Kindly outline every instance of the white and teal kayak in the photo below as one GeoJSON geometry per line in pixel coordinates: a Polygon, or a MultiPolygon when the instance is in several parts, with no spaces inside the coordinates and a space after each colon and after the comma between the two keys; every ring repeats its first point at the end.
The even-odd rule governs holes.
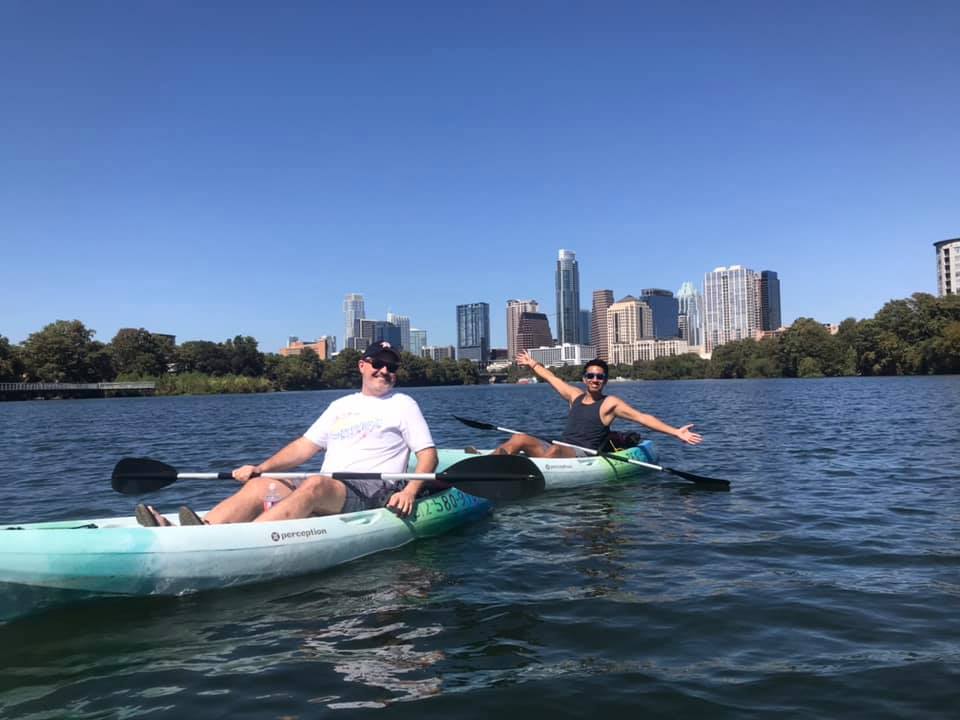
{"type": "MultiPolygon", "coordinates": [[[[631,480],[657,473],[657,454],[652,441],[646,440],[636,446],[613,453],[606,453],[602,456],[592,456],[576,458],[530,458],[544,476],[546,489],[568,488],[611,483],[626,480],[631,480]],[[625,461],[630,460],[653,465],[653,467],[646,467],[625,461]]],[[[439,471],[464,460],[478,456],[459,449],[439,449],[439,471]]],[[[488,454],[491,450],[479,450],[481,454],[488,454]]]]}
{"type": "Polygon", "coordinates": [[[397,548],[414,540],[440,535],[490,513],[491,502],[453,488],[419,499],[411,516],[403,520],[384,508],[346,514],[264,523],[161,527],[141,527],[134,517],[124,517],[0,526],[0,622],[49,607],[97,598],[133,596],[177,596],[211,589],[239,586],[321,571],[381,551],[397,548]]]}

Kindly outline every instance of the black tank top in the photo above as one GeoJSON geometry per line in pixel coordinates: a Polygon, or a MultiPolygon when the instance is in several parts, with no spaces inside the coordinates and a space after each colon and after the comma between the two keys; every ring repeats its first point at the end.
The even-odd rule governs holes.
{"type": "Polygon", "coordinates": [[[602,404],[603,398],[591,404],[583,404],[585,394],[581,394],[574,400],[568,415],[566,427],[561,438],[561,441],[598,451],[606,442],[610,432],[609,426],[603,424],[600,418],[600,408],[602,404]]]}

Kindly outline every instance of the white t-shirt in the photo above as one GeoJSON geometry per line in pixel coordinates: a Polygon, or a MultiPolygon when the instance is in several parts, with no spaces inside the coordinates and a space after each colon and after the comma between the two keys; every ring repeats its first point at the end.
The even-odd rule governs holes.
{"type": "Polygon", "coordinates": [[[416,453],[434,445],[429,429],[416,401],[404,394],[393,392],[381,397],[366,395],[359,392],[333,401],[303,436],[327,452],[320,470],[325,473],[343,471],[394,473],[406,472],[410,451],[416,453]]]}

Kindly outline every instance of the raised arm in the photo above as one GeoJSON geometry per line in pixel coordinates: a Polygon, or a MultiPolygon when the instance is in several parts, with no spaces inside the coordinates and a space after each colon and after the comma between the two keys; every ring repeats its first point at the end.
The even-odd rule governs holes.
{"type": "Polygon", "coordinates": [[[572,403],[575,398],[583,393],[583,391],[557,377],[553,372],[538,362],[525,350],[518,352],[516,360],[518,365],[530,367],[536,377],[541,380],[548,382],[554,390],[560,394],[568,403],[572,403]]]}
{"type": "Polygon", "coordinates": [[[702,442],[702,435],[692,431],[693,423],[677,428],[671,426],[652,415],[640,412],[621,399],[614,397],[610,397],[611,410],[614,417],[623,419],[638,423],[646,427],[675,437],[688,444],[695,445],[702,442]]]}

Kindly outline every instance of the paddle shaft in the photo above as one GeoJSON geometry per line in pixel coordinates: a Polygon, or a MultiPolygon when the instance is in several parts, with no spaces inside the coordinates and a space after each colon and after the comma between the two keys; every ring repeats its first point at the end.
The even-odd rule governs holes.
{"type": "MultiPolygon", "coordinates": [[[[543,491],[545,484],[542,473],[530,459],[513,456],[490,456],[482,455],[458,462],[438,473],[324,472],[320,471],[292,472],[265,472],[260,477],[282,479],[299,479],[322,475],[346,482],[352,480],[410,481],[437,481],[451,485],[471,494],[494,500],[515,500],[531,497],[543,491]]],[[[113,490],[127,494],[139,494],[158,490],[180,480],[235,480],[231,472],[180,473],[172,466],[147,458],[123,458],[116,465],[111,480],[113,490]]]]}
{"type": "MultiPolygon", "coordinates": [[[[319,471],[312,472],[267,472],[255,477],[262,477],[280,479],[302,479],[313,476],[325,475],[337,479],[355,480],[362,479],[378,479],[387,481],[406,480],[429,480],[442,479],[442,473],[377,473],[343,472],[324,473],[319,471]]],[[[232,473],[226,472],[209,473],[177,473],[175,478],[183,480],[189,479],[202,480],[225,480],[234,479],[232,473]]]]}

